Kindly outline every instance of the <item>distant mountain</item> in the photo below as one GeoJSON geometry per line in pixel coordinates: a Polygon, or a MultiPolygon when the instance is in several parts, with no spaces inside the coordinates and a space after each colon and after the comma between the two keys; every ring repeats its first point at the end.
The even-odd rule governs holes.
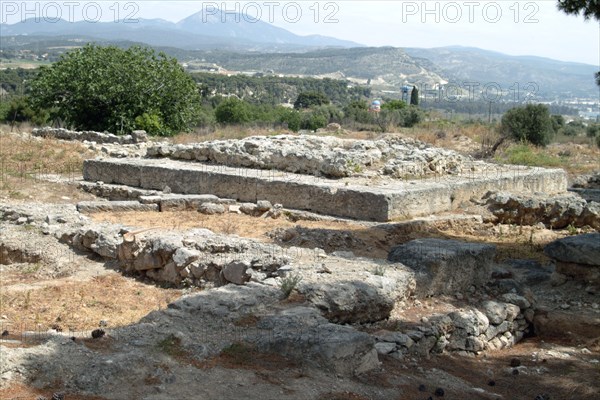
{"type": "Polygon", "coordinates": [[[169,46],[187,49],[225,49],[237,51],[245,50],[254,51],[299,51],[312,48],[341,47],[347,48],[361,46],[357,43],[319,35],[302,36],[294,34],[286,30],[261,21],[252,22],[252,18],[240,14],[222,13],[218,10],[208,13],[203,10],[175,23],[159,19],[139,19],[138,23],[90,22],[85,21],[71,22],[63,20],[53,22],[31,19],[13,24],[0,24],[0,35],[4,37],[18,35],[37,35],[54,36],[79,35],[107,40],[116,40],[142,42],[152,46],[169,46]]]}
{"type": "Polygon", "coordinates": [[[417,82],[425,83],[431,86],[445,81],[443,77],[433,71],[437,67],[427,60],[416,60],[405,53],[402,49],[390,47],[362,47],[346,49],[324,49],[300,53],[244,53],[210,52],[202,53],[202,58],[209,62],[214,63],[228,70],[270,72],[291,75],[320,76],[338,78],[344,78],[366,82],[370,80],[372,85],[395,86],[401,86],[405,81],[410,83],[417,82]]]}
{"type": "Polygon", "coordinates": [[[436,65],[435,72],[448,77],[451,81],[460,85],[466,82],[476,82],[480,84],[480,88],[489,83],[496,83],[504,90],[517,90],[515,83],[519,83],[519,91],[523,92],[525,86],[531,83],[537,84],[538,90],[537,95],[547,97],[555,93],[559,93],[564,96],[598,96],[598,89],[594,82],[594,73],[598,71],[600,67],[586,64],[559,61],[547,58],[528,56],[512,56],[497,52],[468,47],[451,46],[430,49],[414,48],[404,48],[405,52],[414,58],[426,58],[436,65]]]}

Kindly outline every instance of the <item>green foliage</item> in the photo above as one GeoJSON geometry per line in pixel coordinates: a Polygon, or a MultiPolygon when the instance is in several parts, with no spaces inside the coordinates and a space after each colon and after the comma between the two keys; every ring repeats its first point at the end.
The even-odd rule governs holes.
{"type": "Polygon", "coordinates": [[[145,130],[148,134],[153,135],[160,135],[164,133],[164,129],[162,125],[162,119],[158,114],[153,114],[143,113],[142,115],[135,118],[135,125],[137,129],[145,130]]]}
{"type": "Polygon", "coordinates": [[[540,151],[533,151],[529,145],[525,144],[519,144],[510,147],[502,156],[498,157],[498,161],[509,164],[533,166],[546,167],[559,167],[564,162],[559,158],[540,151]]]}
{"type": "Polygon", "coordinates": [[[552,126],[554,133],[558,133],[560,130],[564,128],[565,124],[565,120],[563,116],[561,115],[551,115],[552,126]]]}
{"type": "Polygon", "coordinates": [[[229,124],[239,124],[251,121],[251,113],[249,105],[245,102],[236,98],[232,97],[221,102],[215,110],[216,121],[220,123],[229,124]]]}
{"type": "Polygon", "coordinates": [[[281,280],[280,287],[281,291],[283,292],[284,298],[288,298],[292,292],[302,280],[302,276],[298,274],[291,274],[286,276],[281,280]]]}
{"type": "Polygon", "coordinates": [[[49,115],[47,110],[35,110],[31,105],[28,96],[19,96],[11,98],[13,99],[0,109],[0,120],[7,123],[17,123],[26,121],[30,121],[36,125],[42,125],[48,120],[49,115]]]}
{"type": "Polygon", "coordinates": [[[288,129],[292,130],[292,131],[296,132],[300,129],[301,125],[301,116],[299,112],[295,110],[283,107],[279,107],[274,110],[277,116],[277,122],[282,123],[287,125],[288,129]]]}
{"type": "Polygon", "coordinates": [[[506,112],[502,118],[500,129],[503,134],[510,136],[519,141],[526,141],[539,146],[544,146],[549,143],[553,132],[553,126],[548,109],[545,105],[539,104],[529,104],[524,107],[516,107],[506,112]]]}
{"type": "Polygon", "coordinates": [[[586,136],[589,137],[593,138],[599,136],[600,136],[600,124],[592,124],[588,126],[586,130],[586,136]]]}
{"type": "Polygon", "coordinates": [[[315,131],[320,128],[323,128],[327,126],[328,122],[327,118],[322,114],[318,112],[308,112],[302,114],[302,118],[300,124],[300,128],[307,130],[315,131]]]}
{"type": "Polygon", "coordinates": [[[378,121],[382,129],[386,130],[390,127],[413,127],[424,119],[424,113],[418,108],[414,106],[409,106],[401,109],[385,109],[380,112],[378,119],[378,121]]]}
{"type": "Polygon", "coordinates": [[[92,45],[87,46],[68,52],[56,63],[49,67],[42,67],[31,85],[31,96],[34,105],[40,107],[53,107],[53,117],[59,117],[74,128],[113,132],[123,134],[136,128],[136,118],[142,116],[142,122],[158,123],[161,127],[159,134],[169,135],[190,129],[197,122],[200,106],[200,94],[194,81],[173,58],[169,58],[163,53],[155,54],[154,50],[135,46],[125,50],[114,46],[104,47],[92,45]],[[150,116],[151,121],[144,121],[144,112],[150,116]]]}
{"type": "Polygon", "coordinates": [[[405,102],[401,100],[391,100],[385,102],[381,105],[381,109],[384,110],[399,110],[403,109],[407,106],[405,102]]]}
{"type": "Polygon", "coordinates": [[[329,104],[330,102],[329,98],[322,92],[312,91],[307,92],[303,92],[299,94],[294,104],[294,109],[303,109],[329,104]]]}
{"type": "Polygon", "coordinates": [[[374,117],[373,113],[369,112],[368,106],[365,101],[353,101],[344,107],[343,112],[346,120],[360,123],[365,124],[374,124],[374,117]]]}
{"type": "Polygon", "coordinates": [[[417,87],[415,86],[414,86],[411,92],[410,103],[411,105],[418,106],[419,104],[419,92],[417,87]]]}
{"type": "Polygon", "coordinates": [[[558,0],[558,8],[567,14],[571,14],[576,15],[582,14],[585,20],[587,20],[593,17],[597,20],[600,20],[600,8],[597,0],[558,0]]]}

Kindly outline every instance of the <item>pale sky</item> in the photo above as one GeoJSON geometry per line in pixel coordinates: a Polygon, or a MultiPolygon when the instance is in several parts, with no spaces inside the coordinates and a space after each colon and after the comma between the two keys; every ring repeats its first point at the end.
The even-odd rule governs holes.
{"type": "MultiPolygon", "coordinates": [[[[584,21],[582,16],[567,16],[557,10],[555,0],[533,1],[502,0],[456,1],[408,1],[404,0],[386,1],[345,0],[337,1],[217,1],[76,1],[66,0],[26,2],[29,11],[53,18],[56,14],[55,5],[60,5],[63,19],[81,20],[86,17],[95,18],[96,4],[102,7],[101,20],[108,21],[113,20],[117,14],[121,20],[129,15],[135,18],[159,18],[176,22],[206,7],[241,11],[253,18],[257,17],[300,35],[321,34],[373,46],[418,47],[436,47],[454,45],[477,47],[513,55],[532,55],[596,65],[600,65],[600,25],[596,20],[584,21]]],[[[2,22],[17,23],[24,15],[23,2],[3,0],[0,6],[2,22]]]]}

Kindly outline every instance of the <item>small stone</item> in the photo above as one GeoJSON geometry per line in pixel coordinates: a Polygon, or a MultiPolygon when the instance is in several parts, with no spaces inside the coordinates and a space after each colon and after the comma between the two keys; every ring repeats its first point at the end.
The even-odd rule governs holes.
{"type": "Polygon", "coordinates": [[[99,327],[106,327],[108,324],[109,323],[105,320],[100,320],[99,323],[99,327]]]}
{"type": "Polygon", "coordinates": [[[169,194],[171,193],[171,189],[168,185],[163,188],[163,193],[165,194],[169,194]]]}
{"type": "Polygon", "coordinates": [[[434,393],[436,395],[434,396],[443,397],[445,393],[445,391],[441,388],[437,388],[434,393]]]}
{"type": "Polygon", "coordinates": [[[396,349],[396,343],[380,342],[379,343],[375,343],[375,345],[374,346],[378,354],[386,355],[392,352],[396,349]]]}
{"type": "Polygon", "coordinates": [[[512,358],[510,362],[510,366],[514,368],[519,367],[521,365],[521,361],[517,358],[512,358]]]}
{"type": "Polygon", "coordinates": [[[91,334],[92,338],[97,339],[101,338],[101,337],[105,336],[105,331],[102,329],[94,329],[91,334]]]}
{"type": "Polygon", "coordinates": [[[9,331],[8,330],[4,330],[1,335],[3,337],[5,337],[9,335],[9,331]]]}
{"type": "Polygon", "coordinates": [[[512,375],[519,375],[519,370],[515,368],[515,369],[512,370],[512,375]]]}
{"type": "Polygon", "coordinates": [[[421,392],[425,392],[426,390],[426,386],[424,384],[420,384],[418,388],[419,391],[421,392]]]}
{"type": "Polygon", "coordinates": [[[272,208],[272,204],[269,201],[265,200],[259,200],[256,205],[259,212],[264,212],[268,211],[272,208]]]}
{"type": "Polygon", "coordinates": [[[496,383],[494,380],[490,380],[489,382],[488,380],[488,385],[493,387],[494,385],[495,387],[496,383]]]}

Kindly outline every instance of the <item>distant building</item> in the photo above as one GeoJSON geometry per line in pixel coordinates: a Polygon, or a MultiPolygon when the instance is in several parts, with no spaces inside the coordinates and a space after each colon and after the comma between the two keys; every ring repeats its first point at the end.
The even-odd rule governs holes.
{"type": "Polygon", "coordinates": [[[369,108],[370,113],[371,112],[375,112],[377,113],[381,111],[381,102],[378,100],[374,100],[371,104],[369,108]]]}

